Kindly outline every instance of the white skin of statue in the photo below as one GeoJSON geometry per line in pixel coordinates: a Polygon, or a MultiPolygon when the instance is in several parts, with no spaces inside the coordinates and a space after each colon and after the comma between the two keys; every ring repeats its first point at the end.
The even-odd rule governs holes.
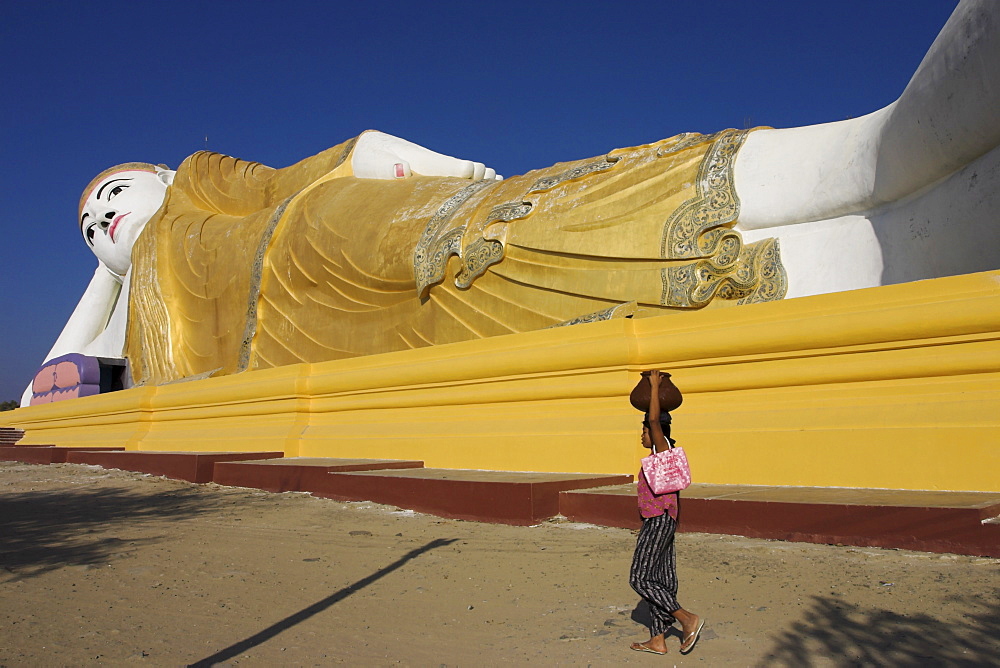
{"type": "MultiPolygon", "coordinates": [[[[898,100],[878,111],[859,118],[799,128],[751,132],[734,163],[734,181],[742,205],[737,227],[746,242],[777,236],[789,282],[788,297],[797,297],[995,268],[1000,249],[989,213],[1000,207],[1000,4],[987,0],[967,0],[956,8],[898,100]],[[942,212],[917,230],[913,227],[917,214],[942,212]],[[967,197],[977,179],[988,197],[967,197]]],[[[106,178],[90,193],[82,213],[81,230],[99,260],[97,271],[46,360],[71,352],[104,357],[121,357],[125,338],[131,246],[160,205],[174,172],[121,171],[106,178]]],[[[381,132],[369,131],[360,136],[351,161],[356,177],[378,179],[407,178],[414,174],[475,179],[501,178],[483,164],[449,157],[381,132]]],[[[30,387],[21,402],[28,405],[30,387]]]]}

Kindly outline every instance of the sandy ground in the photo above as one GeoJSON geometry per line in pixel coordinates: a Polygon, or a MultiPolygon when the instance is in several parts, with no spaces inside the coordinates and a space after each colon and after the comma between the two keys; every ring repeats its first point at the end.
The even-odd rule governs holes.
{"type": "Polygon", "coordinates": [[[647,614],[627,582],[634,532],[555,521],[532,527],[511,527],[441,519],[368,503],[341,503],[312,497],[188,483],[82,465],[35,466],[0,462],[0,666],[184,665],[317,666],[345,663],[364,665],[469,666],[501,664],[768,666],[772,665],[1000,666],[1000,560],[959,556],[778,542],[701,534],[680,534],[678,544],[682,605],[708,618],[703,637],[691,655],[679,655],[675,635],[667,658],[629,651],[628,642],[649,637],[641,623],[647,614]]]}

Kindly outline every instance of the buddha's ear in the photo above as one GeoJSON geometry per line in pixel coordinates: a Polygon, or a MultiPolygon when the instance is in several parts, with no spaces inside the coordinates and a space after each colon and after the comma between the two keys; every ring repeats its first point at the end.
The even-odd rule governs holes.
{"type": "Polygon", "coordinates": [[[165,165],[156,165],[156,173],[161,182],[168,186],[172,185],[176,172],[175,170],[171,170],[165,165]]]}

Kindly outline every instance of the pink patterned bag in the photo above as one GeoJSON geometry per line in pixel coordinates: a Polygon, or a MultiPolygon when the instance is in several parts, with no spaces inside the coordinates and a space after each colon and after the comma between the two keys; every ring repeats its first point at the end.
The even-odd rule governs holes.
{"type": "Polygon", "coordinates": [[[650,487],[655,495],[680,491],[688,487],[691,482],[691,474],[686,455],[682,447],[676,446],[667,450],[652,454],[641,460],[643,472],[650,487]]]}

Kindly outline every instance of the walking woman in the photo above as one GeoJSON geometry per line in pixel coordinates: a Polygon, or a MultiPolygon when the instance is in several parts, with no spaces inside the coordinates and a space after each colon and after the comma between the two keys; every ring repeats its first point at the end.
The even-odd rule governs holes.
{"type": "MultiPolygon", "coordinates": [[[[654,495],[640,467],[637,487],[639,511],[643,518],[630,571],[630,585],[648,604],[652,619],[649,641],[632,643],[631,650],[661,654],[668,652],[664,636],[675,621],[681,622],[682,630],[681,653],[686,654],[692,650],[704,625],[704,619],[682,608],[677,601],[678,584],[676,570],[674,543],[679,507],[679,494],[675,492],[659,495],[654,495]]],[[[660,370],[649,371],[650,392],[649,410],[643,423],[642,445],[659,452],[669,449],[670,414],[661,412],[660,399],[660,386],[663,379],[660,370]]]]}

